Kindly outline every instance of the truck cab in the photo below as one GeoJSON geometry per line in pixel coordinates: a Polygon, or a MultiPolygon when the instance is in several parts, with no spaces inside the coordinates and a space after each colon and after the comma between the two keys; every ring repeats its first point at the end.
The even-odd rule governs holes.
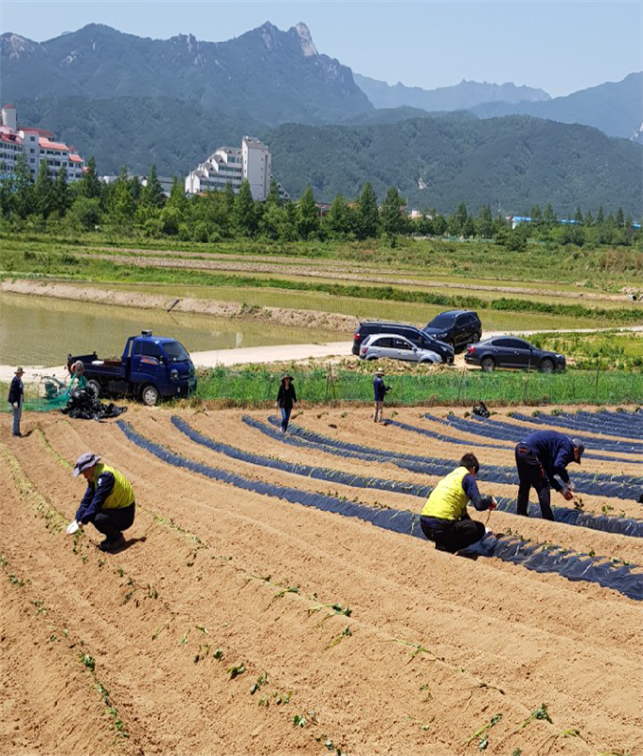
{"type": "Polygon", "coordinates": [[[156,405],[161,398],[184,397],[196,391],[196,378],[194,366],[187,351],[180,342],[171,338],[154,336],[151,331],[144,330],[140,336],[132,336],[128,338],[120,361],[116,360],[100,360],[96,353],[75,357],[69,356],[68,365],[77,360],[82,360],[88,385],[97,396],[106,395],[132,395],[140,399],[148,406],[156,405]]]}

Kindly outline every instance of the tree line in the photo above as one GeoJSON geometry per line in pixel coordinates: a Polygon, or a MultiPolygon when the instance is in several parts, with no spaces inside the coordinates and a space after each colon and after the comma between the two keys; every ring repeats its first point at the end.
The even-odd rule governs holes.
{"type": "Polygon", "coordinates": [[[581,246],[588,244],[629,245],[642,234],[620,208],[606,215],[601,207],[595,216],[578,208],[574,216],[561,223],[550,203],[542,210],[537,205],[531,209],[529,222],[522,222],[514,228],[508,219],[492,212],[490,205],[483,205],[476,215],[470,213],[463,202],[448,216],[431,209],[412,219],[405,211],[405,201],[396,188],[389,188],[381,206],[370,182],[365,182],[358,197],[349,201],[340,194],[322,211],[309,186],[298,201],[283,201],[273,181],[265,203],[253,200],[249,184],[245,180],[237,194],[229,184],[225,189],[187,197],[181,181],[175,177],[168,198],[164,193],[153,164],[144,186],[137,177],[130,177],[125,166],[112,184],[99,180],[94,159],[89,160],[82,179],[69,185],[64,166],[52,177],[45,161],[41,162],[38,174],[33,179],[24,155],[19,155],[14,173],[5,176],[0,183],[0,217],[4,230],[56,230],[72,234],[100,232],[115,236],[138,235],[153,238],[172,237],[184,241],[209,242],[237,238],[259,238],[289,242],[300,240],[362,240],[383,237],[393,246],[399,236],[454,237],[468,239],[491,239],[513,250],[522,250],[529,239],[581,246]]]}

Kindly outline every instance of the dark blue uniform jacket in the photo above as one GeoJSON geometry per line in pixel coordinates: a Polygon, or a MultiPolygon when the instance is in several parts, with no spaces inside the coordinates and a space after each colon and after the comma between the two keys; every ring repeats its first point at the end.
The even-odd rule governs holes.
{"type": "Polygon", "coordinates": [[[569,476],[566,469],[567,465],[574,461],[574,445],[569,437],[555,431],[535,431],[524,438],[519,444],[528,447],[537,457],[541,463],[548,477],[553,488],[558,491],[562,490],[561,485],[555,480],[554,475],[558,475],[565,483],[569,483],[569,476]]]}

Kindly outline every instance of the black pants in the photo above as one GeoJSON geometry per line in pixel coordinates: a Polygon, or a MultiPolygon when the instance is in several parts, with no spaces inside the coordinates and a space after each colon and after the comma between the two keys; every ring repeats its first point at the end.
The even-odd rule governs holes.
{"type": "Polygon", "coordinates": [[[467,518],[455,521],[441,519],[429,517],[420,517],[420,523],[421,529],[426,537],[435,543],[438,549],[454,553],[469,546],[483,538],[485,534],[485,527],[482,523],[467,518]]]}
{"type": "Polygon", "coordinates": [[[550,487],[548,478],[540,461],[533,451],[527,447],[517,444],[515,451],[516,464],[519,478],[519,487],[517,501],[517,514],[528,516],[528,503],[530,487],[534,487],[537,493],[543,519],[554,520],[550,502],[550,487]]]}
{"type": "Polygon", "coordinates": [[[135,509],[135,502],[129,506],[124,508],[108,509],[103,509],[96,514],[92,522],[98,531],[104,534],[109,541],[115,541],[121,536],[122,532],[130,527],[134,523],[135,509]]]}

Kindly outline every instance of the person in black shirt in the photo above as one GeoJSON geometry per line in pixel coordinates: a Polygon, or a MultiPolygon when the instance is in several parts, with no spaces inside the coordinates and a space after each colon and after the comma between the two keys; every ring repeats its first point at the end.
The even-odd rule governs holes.
{"type": "Polygon", "coordinates": [[[17,437],[21,437],[20,425],[24,395],[24,388],[22,380],[23,371],[22,367],[18,367],[11,382],[8,398],[8,402],[12,405],[13,419],[12,434],[17,437]]]}
{"type": "Polygon", "coordinates": [[[276,408],[280,408],[282,417],[281,428],[282,433],[286,432],[293,407],[297,404],[297,399],[295,389],[292,383],[292,376],[286,374],[282,379],[279,389],[276,404],[276,408]]]}

